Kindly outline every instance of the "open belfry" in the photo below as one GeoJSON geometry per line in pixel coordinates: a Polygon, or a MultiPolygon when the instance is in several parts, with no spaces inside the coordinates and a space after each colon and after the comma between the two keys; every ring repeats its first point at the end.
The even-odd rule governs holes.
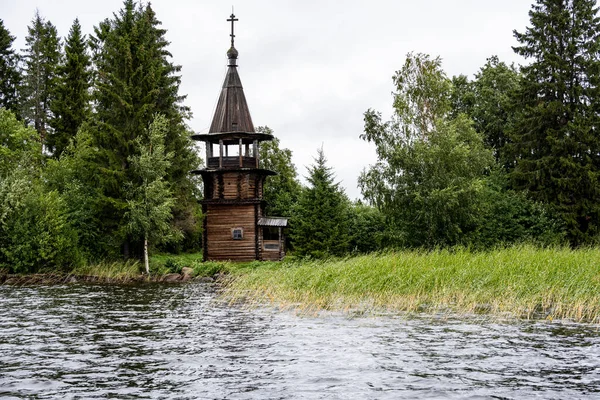
{"type": "Polygon", "coordinates": [[[206,168],[195,172],[201,174],[204,184],[204,198],[201,202],[204,216],[203,249],[203,260],[225,260],[240,261],[263,260],[281,260],[285,254],[285,241],[283,229],[287,226],[287,219],[279,217],[268,217],[264,215],[263,186],[268,175],[275,175],[275,172],[260,168],[259,146],[262,141],[273,140],[273,135],[255,132],[237,68],[238,51],[234,47],[234,24],[237,20],[233,14],[227,21],[231,22],[231,46],[227,53],[228,61],[227,73],[208,134],[195,134],[191,138],[205,142],[206,148],[206,168]]]}

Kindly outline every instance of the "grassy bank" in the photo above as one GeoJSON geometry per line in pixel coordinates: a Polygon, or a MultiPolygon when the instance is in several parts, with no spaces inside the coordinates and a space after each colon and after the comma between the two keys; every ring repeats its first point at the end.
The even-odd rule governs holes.
{"type": "Polygon", "coordinates": [[[153,282],[166,281],[173,282],[178,280],[174,275],[180,275],[182,280],[186,281],[195,278],[211,277],[219,273],[227,273],[233,264],[227,263],[202,263],[202,253],[193,254],[165,255],[150,256],[150,275],[145,274],[143,265],[139,260],[122,261],[106,261],[87,263],[70,270],[46,270],[42,269],[35,273],[27,274],[10,274],[10,271],[0,269],[0,284],[18,285],[37,284],[56,284],[78,282],[124,283],[142,282],[146,281],[153,282]],[[183,270],[186,267],[192,269],[187,271],[184,278],[183,270]]]}
{"type": "Polygon", "coordinates": [[[600,322],[600,249],[539,249],[525,246],[485,252],[472,252],[468,250],[408,251],[369,255],[337,260],[253,264],[252,268],[239,267],[232,272],[234,277],[225,290],[229,299],[247,299],[309,310],[331,309],[344,310],[436,311],[468,314],[481,313],[496,315],[508,314],[515,317],[561,319],[565,318],[579,321],[600,322]]]}
{"type": "Polygon", "coordinates": [[[191,268],[191,277],[211,277],[219,273],[229,273],[234,264],[226,263],[216,263],[210,262],[202,263],[202,253],[188,253],[184,254],[158,254],[150,257],[150,276],[144,274],[143,265],[140,261],[135,260],[126,262],[122,261],[93,263],[77,268],[70,273],[74,276],[89,276],[98,278],[100,280],[110,282],[121,282],[138,281],[143,279],[154,281],[159,281],[164,277],[171,274],[181,274],[184,268],[191,268]]]}

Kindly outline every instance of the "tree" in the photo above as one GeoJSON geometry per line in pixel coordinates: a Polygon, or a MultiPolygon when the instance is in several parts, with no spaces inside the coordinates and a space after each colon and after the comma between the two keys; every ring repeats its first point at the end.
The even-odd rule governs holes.
{"type": "Polygon", "coordinates": [[[441,68],[441,61],[422,54],[409,54],[403,68],[393,77],[396,88],[394,95],[394,114],[391,121],[382,122],[381,114],[369,109],[365,114],[365,131],[361,138],[375,144],[379,161],[359,176],[359,185],[366,199],[381,210],[391,223],[402,235],[397,239],[404,245],[421,246],[452,245],[460,242],[464,235],[478,226],[478,211],[484,174],[493,164],[492,152],[484,147],[482,136],[476,132],[470,119],[463,114],[451,119],[451,83],[441,68]]]}
{"type": "Polygon", "coordinates": [[[515,102],[515,109],[519,110],[511,135],[512,144],[510,148],[517,164],[511,174],[512,184],[516,189],[526,191],[532,199],[553,205],[565,223],[570,241],[575,245],[590,242],[599,233],[600,201],[600,136],[598,132],[600,125],[600,58],[600,24],[595,0],[537,0],[529,13],[531,26],[523,33],[513,32],[520,45],[513,48],[516,53],[531,60],[531,64],[522,67],[523,78],[515,102]]]}
{"type": "Polygon", "coordinates": [[[41,159],[41,146],[34,129],[26,127],[16,119],[15,115],[4,108],[0,109],[0,268],[17,273],[34,272],[41,269],[51,270],[69,267],[81,261],[77,240],[77,233],[73,228],[69,220],[66,204],[63,197],[56,191],[46,189],[44,180],[40,179],[41,159]]]}
{"type": "Polygon", "coordinates": [[[497,56],[491,56],[475,76],[474,81],[469,81],[467,77],[463,75],[453,78],[452,103],[452,116],[455,117],[462,112],[474,120],[474,129],[483,135],[485,144],[493,150],[496,160],[508,169],[514,167],[514,162],[506,153],[505,147],[508,142],[508,132],[513,123],[515,114],[513,97],[519,86],[520,75],[514,66],[500,61],[497,56]]]}
{"type": "MultiPolygon", "coordinates": [[[[107,234],[120,238],[124,256],[129,257],[131,245],[139,247],[140,243],[134,243],[123,223],[123,216],[127,209],[127,194],[124,189],[125,183],[135,180],[129,159],[136,154],[138,136],[144,137],[155,114],[160,113],[168,120],[165,141],[166,152],[173,154],[165,179],[173,185],[176,202],[174,224],[196,214],[198,206],[194,196],[195,187],[189,172],[197,167],[199,160],[194,151],[189,132],[184,123],[189,114],[189,109],[181,104],[185,97],[178,94],[181,77],[177,74],[181,68],[168,61],[171,56],[167,49],[169,43],[165,38],[166,31],[159,28],[160,23],[150,5],[138,6],[131,0],[126,0],[122,8],[113,18],[103,21],[95,29],[95,34],[91,39],[94,63],[96,67],[94,85],[95,114],[92,121],[95,145],[100,149],[97,160],[101,178],[100,184],[106,196],[105,209],[107,234]]],[[[193,229],[197,229],[197,224],[191,224],[193,229]]]]}
{"type": "Polygon", "coordinates": [[[491,248],[498,245],[506,245],[525,242],[543,246],[560,245],[565,244],[565,234],[562,222],[549,206],[529,199],[525,193],[507,189],[507,173],[498,165],[485,180],[481,195],[482,200],[478,212],[480,221],[475,230],[467,233],[464,243],[474,248],[491,248]]]}
{"type": "Polygon", "coordinates": [[[24,158],[28,158],[35,154],[39,155],[41,152],[41,147],[35,131],[19,122],[14,113],[4,108],[0,108],[0,179],[8,174],[12,171],[19,168],[20,164],[24,162],[24,158]]]}
{"type": "Polygon", "coordinates": [[[56,70],[60,60],[60,40],[55,26],[48,21],[44,21],[37,10],[31,24],[28,28],[28,33],[24,58],[25,64],[23,82],[23,116],[28,123],[32,123],[39,135],[43,144],[45,142],[48,129],[48,122],[51,117],[50,106],[56,81],[56,70]]]}
{"type": "Polygon", "coordinates": [[[173,231],[169,223],[172,216],[172,211],[175,201],[165,177],[173,154],[165,152],[164,140],[168,127],[168,121],[163,115],[157,115],[148,130],[148,137],[144,138],[140,136],[135,140],[139,154],[129,156],[134,180],[129,183],[128,210],[125,215],[128,230],[134,237],[138,237],[143,240],[144,246],[143,250],[146,273],[149,273],[148,249],[149,243],[165,242],[171,240],[181,238],[181,232],[173,231]]]}
{"type": "Polygon", "coordinates": [[[87,53],[86,36],[82,35],[79,20],[75,19],[65,44],[64,53],[64,58],[57,70],[57,80],[53,99],[50,105],[52,116],[50,124],[53,129],[49,134],[47,140],[48,147],[55,157],[59,157],[76,134],[83,121],[89,117],[90,111],[90,97],[89,92],[91,81],[91,64],[90,57],[87,53]]]}
{"type": "Polygon", "coordinates": [[[12,48],[12,44],[15,39],[5,27],[3,20],[0,19],[0,106],[9,110],[18,115],[20,110],[18,94],[18,90],[21,80],[21,75],[18,64],[19,60],[18,54],[12,48]]]}
{"type": "Polygon", "coordinates": [[[331,168],[326,165],[326,160],[322,147],[318,152],[313,165],[308,168],[308,178],[309,186],[302,190],[297,206],[295,224],[292,239],[296,253],[300,256],[322,257],[343,255],[348,249],[348,212],[349,202],[339,183],[334,183],[334,174],[331,168]]]}
{"type": "MultiPolygon", "coordinates": [[[[280,149],[280,141],[277,137],[273,139],[274,140],[261,143],[260,150],[260,155],[261,167],[270,170],[275,171],[277,175],[269,177],[266,181],[263,189],[264,199],[268,202],[264,213],[271,215],[291,217],[293,212],[293,208],[298,199],[301,187],[298,181],[296,169],[292,161],[292,151],[286,148],[280,149]]],[[[273,134],[273,132],[268,126],[262,127],[257,128],[258,132],[273,134]]]]}
{"type": "Polygon", "coordinates": [[[74,228],[78,233],[79,248],[83,250],[87,259],[109,259],[119,257],[121,241],[113,235],[107,234],[112,223],[111,219],[115,217],[106,213],[108,209],[105,204],[110,201],[105,195],[97,158],[100,150],[95,144],[93,131],[90,127],[88,122],[84,122],[73,140],[58,159],[52,158],[47,160],[43,178],[47,183],[48,189],[58,191],[65,200],[68,211],[68,218],[74,228]]]}
{"type": "Polygon", "coordinates": [[[385,245],[386,228],[385,217],[381,211],[375,207],[364,204],[359,201],[350,206],[349,230],[350,234],[349,247],[352,252],[361,253],[367,253],[381,250],[385,245]]]}
{"type": "Polygon", "coordinates": [[[475,101],[472,113],[470,115],[474,122],[475,129],[483,134],[485,144],[493,150],[496,160],[507,168],[511,168],[515,163],[506,155],[505,147],[509,141],[508,132],[513,123],[515,111],[512,99],[519,87],[520,75],[514,66],[500,61],[497,56],[492,56],[476,75],[474,83],[475,101]]]}

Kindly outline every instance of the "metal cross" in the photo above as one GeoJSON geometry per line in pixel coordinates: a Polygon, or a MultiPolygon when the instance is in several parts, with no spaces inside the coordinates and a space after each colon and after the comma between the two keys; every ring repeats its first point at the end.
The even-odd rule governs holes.
{"type": "Polygon", "coordinates": [[[232,12],[230,19],[227,19],[228,22],[231,22],[231,35],[230,33],[231,39],[231,47],[234,47],[234,40],[235,36],[234,31],[234,22],[238,20],[232,12]]]}

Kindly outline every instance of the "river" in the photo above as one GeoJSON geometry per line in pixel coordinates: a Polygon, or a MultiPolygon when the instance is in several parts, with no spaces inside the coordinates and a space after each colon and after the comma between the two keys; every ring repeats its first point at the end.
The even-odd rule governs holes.
{"type": "Polygon", "coordinates": [[[501,322],[433,316],[353,316],[337,314],[301,316],[288,312],[223,304],[215,299],[215,290],[209,285],[192,283],[181,285],[78,285],[14,287],[0,285],[0,398],[71,399],[305,399],[487,399],[513,399],[532,398],[557,399],[600,398],[600,334],[596,326],[554,322],[501,322]]]}

